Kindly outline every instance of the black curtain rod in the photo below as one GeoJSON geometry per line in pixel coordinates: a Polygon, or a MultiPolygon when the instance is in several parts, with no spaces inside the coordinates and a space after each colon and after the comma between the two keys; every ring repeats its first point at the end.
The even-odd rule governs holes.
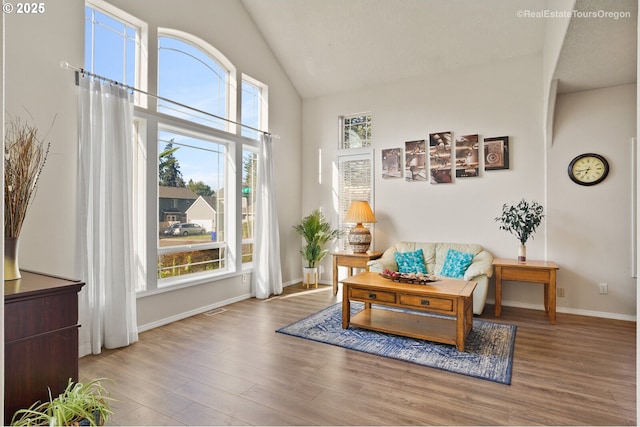
{"type": "Polygon", "coordinates": [[[262,133],[266,135],[271,135],[270,133],[256,128],[233,121],[199,109],[153,94],[147,92],[97,74],[89,72],[81,68],[72,66],[67,62],[64,61],[60,64],[62,68],[70,69],[75,71],[75,82],[76,86],[79,86],[79,82],[80,74],[94,78],[113,85],[119,86],[131,91],[140,93],[181,107],[186,108],[195,112],[202,114],[233,124],[262,133]]]}

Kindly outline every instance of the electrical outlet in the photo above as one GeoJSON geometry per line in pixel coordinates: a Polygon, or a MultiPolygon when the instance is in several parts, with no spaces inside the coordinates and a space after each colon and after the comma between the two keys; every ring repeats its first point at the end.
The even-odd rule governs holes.
{"type": "Polygon", "coordinates": [[[242,277],[242,283],[246,283],[248,279],[248,275],[247,274],[243,274],[242,277]]]}
{"type": "Polygon", "coordinates": [[[565,289],[563,288],[557,288],[557,297],[565,297],[565,289]]]}
{"type": "Polygon", "coordinates": [[[599,293],[605,295],[603,294],[608,294],[608,284],[606,283],[599,283],[599,293]]]}

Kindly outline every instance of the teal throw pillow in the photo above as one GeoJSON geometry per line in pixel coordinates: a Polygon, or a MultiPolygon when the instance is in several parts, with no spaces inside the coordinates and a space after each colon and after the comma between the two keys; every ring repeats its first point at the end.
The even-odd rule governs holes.
{"type": "Polygon", "coordinates": [[[464,273],[471,264],[473,260],[474,256],[473,254],[449,249],[446,256],[443,266],[440,273],[443,276],[462,279],[464,277],[464,273]]]}
{"type": "Polygon", "coordinates": [[[412,252],[395,252],[394,255],[396,261],[398,265],[398,272],[403,273],[420,273],[427,274],[427,270],[424,261],[424,257],[422,248],[412,252]]]}

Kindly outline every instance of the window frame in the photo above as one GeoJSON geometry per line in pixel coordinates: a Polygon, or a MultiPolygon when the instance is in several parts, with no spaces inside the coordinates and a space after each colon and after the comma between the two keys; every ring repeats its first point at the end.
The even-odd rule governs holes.
{"type": "MultiPolygon", "coordinates": [[[[252,263],[242,263],[242,207],[241,194],[243,178],[241,173],[234,172],[241,170],[243,150],[259,151],[259,141],[242,135],[242,126],[236,124],[242,120],[242,113],[239,104],[242,99],[242,86],[238,82],[238,73],[236,68],[226,56],[210,44],[188,32],[159,26],[151,29],[156,37],[174,37],[201,50],[227,70],[226,95],[227,115],[223,118],[227,126],[222,130],[157,112],[156,103],[148,100],[154,97],[140,92],[158,93],[157,81],[148,80],[149,73],[159,72],[158,61],[158,38],[151,44],[157,48],[149,51],[149,25],[140,19],[102,0],[85,0],[84,5],[123,23],[127,26],[136,28],[135,83],[131,86],[135,87],[134,124],[135,141],[134,156],[134,176],[137,182],[133,190],[134,198],[136,233],[135,239],[139,243],[137,281],[145,289],[137,288],[137,298],[237,276],[251,270],[252,263]],[[205,272],[202,276],[191,274],[167,284],[159,284],[157,272],[159,250],[157,237],[158,229],[158,129],[166,129],[173,126],[180,133],[187,131],[227,144],[226,163],[226,183],[224,188],[225,212],[226,268],[222,271],[205,272]],[[157,86],[149,88],[150,83],[157,86]]],[[[242,73],[242,79],[261,88],[260,95],[259,129],[266,129],[268,121],[268,85],[242,73]]],[[[85,44],[85,54],[109,55],[109,52],[101,52],[85,44]]],[[[212,242],[211,246],[220,246],[219,242],[212,242]]],[[[85,26],[89,15],[85,13],[85,26]]]]}
{"type": "MultiPolygon", "coordinates": [[[[269,93],[267,85],[248,75],[243,73],[240,90],[241,96],[241,114],[242,124],[247,125],[242,116],[243,107],[242,98],[243,88],[245,83],[257,88],[259,90],[258,103],[258,118],[257,129],[268,129],[268,105],[269,93]]],[[[259,133],[252,133],[257,131],[248,129],[251,134],[256,136],[256,140],[260,138],[259,133]]],[[[242,130],[246,128],[240,126],[240,135],[254,139],[249,135],[243,134],[242,130]]]]}
{"type": "Polygon", "coordinates": [[[347,150],[372,147],[372,130],[373,118],[371,112],[363,112],[354,114],[344,115],[339,117],[340,129],[339,150],[347,150]],[[366,122],[368,122],[367,128],[368,138],[361,140],[363,143],[360,147],[345,147],[345,121],[361,117],[364,117],[366,122]]]}
{"type": "MultiPolygon", "coordinates": [[[[375,212],[375,167],[374,156],[375,152],[372,142],[372,133],[373,117],[370,112],[365,112],[339,116],[339,130],[340,130],[336,163],[338,176],[337,179],[338,206],[337,204],[338,218],[338,228],[343,231],[343,237],[339,239],[338,246],[343,250],[349,250],[348,239],[348,233],[352,226],[345,223],[344,218],[351,202],[355,200],[362,200],[362,198],[354,198],[344,201],[342,174],[341,170],[343,162],[368,160],[370,165],[369,174],[369,192],[367,200],[372,210],[375,212]],[[367,131],[369,138],[365,140],[360,140],[364,143],[359,147],[344,148],[345,144],[345,120],[350,119],[357,118],[364,117],[368,127],[367,131]]],[[[375,240],[375,224],[364,224],[365,227],[370,229],[372,237],[371,247],[374,247],[375,240]]]]}
{"type": "MultiPolygon", "coordinates": [[[[156,266],[160,256],[169,254],[191,252],[212,249],[222,249],[225,253],[225,267],[215,270],[167,278],[158,278],[158,271],[156,274],[157,284],[157,288],[163,288],[170,287],[187,282],[191,279],[197,280],[201,277],[209,277],[214,276],[218,273],[223,274],[228,272],[227,254],[230,252],[230,245],[226,235],[228,216],[225,211],[221,214],[224,221],[225,239],[221,241],[175,246],[161,247],[159,243],[159,227],[157,227],[156,234],[156,266]]],[[[225,146],[224,161],[224,184],[222,188],[227,189],[230,178],[230,173],[229,168],[230,162],[229,155],[231,143],[223,139],[213,137],[207,134],[183,127],[178,127],[168,124],[163,120],[157,127],[157,136],[161,132],[169,132],[183,136],[222,145],[225,146]]],[[[159,170],[158,162],[156,162],[156,187],[158,192],[157,203],[155,212],[156,216],[156,225],[159,225],[157,219],[157,215],[160,199],[157,178],[159,170]]],[[[156,136],[156,148],[159,142],[156,136]]]]}
{"type": "MultiPolygon", "coordinates": [[[[148,108],[148,96],[144,94],[148,89],[148,67],[149,59],[147,54],[148,50],[148,43],[149,31],[148,24],[144,21],[110,4],[103,0],[85,0],[85,7],[89,7],[109,17],[133,28],[137,29],[135,45],[136,49],[134,57],[134,82],[127,82],[128,86],[132,86],[140,90],[134,92],[134,105],[144,108],[148,108]]],[[[92,45],[92,54],[94,54],[95,45],[92,45]]]]}

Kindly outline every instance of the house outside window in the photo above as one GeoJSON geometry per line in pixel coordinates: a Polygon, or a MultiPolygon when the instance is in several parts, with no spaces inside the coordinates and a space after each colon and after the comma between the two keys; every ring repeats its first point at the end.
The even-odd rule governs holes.
{"type": "Polygon", "coordinates": [[[226,251],[223,216],[218,201],[218,193],[224,190],[226,182],[226,144],[191,135],[180,134],[176,131],[160,130],[158,140],[159,161],[158,172],[158,278],[163,285],[163,280],[199,273],[225,269],[226,265],[225,258],[226,251]],[[169,218],[178,219],[178,223],[169,222],[169,218]]]}

